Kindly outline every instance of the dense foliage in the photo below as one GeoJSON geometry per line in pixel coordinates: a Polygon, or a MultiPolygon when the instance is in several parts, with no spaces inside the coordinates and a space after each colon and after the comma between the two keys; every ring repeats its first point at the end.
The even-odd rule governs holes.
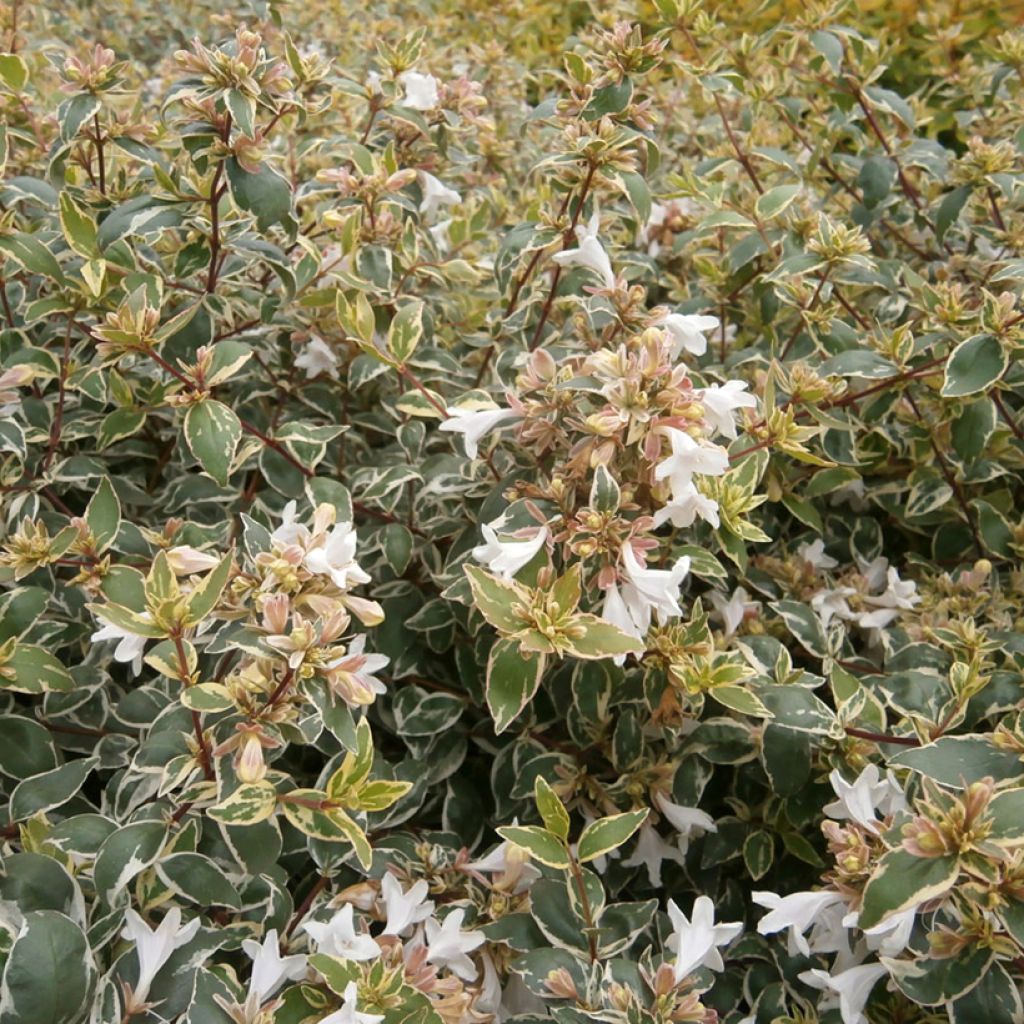
{"type": "Polygon", "coordinates": [[[456,1024],[464,1022],[841,1024],[1024,1020],[1024,652],[1020,557],[1024,547],[1024,311],[1024,33],[998,5],[719,5],[691,0],[330,5],[117,2],[36,4],[0,2],[0,491],[0,835],[0,1024],[456,1024]]]}

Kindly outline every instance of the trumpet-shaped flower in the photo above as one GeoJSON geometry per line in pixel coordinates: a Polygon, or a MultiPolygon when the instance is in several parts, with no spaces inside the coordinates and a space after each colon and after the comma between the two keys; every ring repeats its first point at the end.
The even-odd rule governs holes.
{"type": "Polygon", "coordinates": [[[441,206],[458,204],[461,200],[460,194],[454,190],[446,186],[435,176],[423,170],[417,172],[423,197],[419,209],[428,217],[432,217],[441,206]]]}
{"type": "Polygon", "coordinates": [[[742,587],[737,587],[729,598],[717,591],[711,591],[708,596],[724,627],[724,632],[727,637],[733,635],[742,623],[749,612],[757,612],[761,606],[760,602],[751,600],[748,592],[742,587]]]}
{"type": "Polygon", "coordinates": [[[799,978],[812,987],[834,993],[839,996],[840,1012],[843,1024],[868,1024],[868,1020],[863,1011],[874,987],[880,978],[887,975],[887,968],[880,963],[858,965],[832,975],[823,970],[816,969],[801,973],[799,978]]]}
{"type": "Polygon", "coordinates": [[[700,400],[704,408],[704,418],[712,426],[713,430],[732,440],[736,439],[737,432],[734,414],[735,410],[745,408],[756,408],[757,400],[755,396],[746,392],[747,382],[729,379],[724,385],[712,385],[703,389],[700,394],[700,400]]]}
{"type": "Polygon", "coordinates": [[[614,584],[607,588],[602,613],[605,619],[631,635],[642,639],[648,631],[653,614],[657,614],[659,622],[682,614],[678,601],[680,584],[689,571],[690,559],[684,555],[670,570],[649,569],[638,560],[630,544],[625,544],[622,550],[623,567],[620,587],[614,584]]]}
{"type": "Polygon", "coordinates": [[[430,917],[434,909],[433,901],[426,899],[429,887],[426,880],[420,879],[407,891],[403,890],[401,884],[393,874],[388,873],[383,876],[381,886],[381,896],[385,906],[387,921],[383,934],[399,936],[406,932],[414,925],[430,917]]]}
{"type": "Polygon", "coordinates": [[[400,75],[398,80],[405,90],[405,94],[402,100],[402,105],[410,109],[420,111],[428,111],[436,108],[439,104],[438,81],[434,76],[409,70],[400,75]]]}
{"type": "Polygon", "coordinates": [[[489,524],[482,524],[481,529],[485,543],[472,549],[472,557],[501,578],[508,580],[533,559],[545,544],[549,534],[546,526],[542,526],[533,531],[533,535],[522,539],[512,539],[500,540],[497,531],[506,523],[503,515],[489,524]]]}
{"type": "Polygon", "coordinates": [[[369,935],[356,927],[354,919],[354,906],[349,902],[327,922],[306,921],[301,927],[317,944],[318,952],[355,961],[362,961],[374,959],[380,955],[381,949],[377,942],[369,935]]]}
{"type": "Polygon", "coordinates": [[[552,257],[556,263],[564,267],[580,266],[589,270],[599,277],[606,288],[612,288],[615,282],[615,278],[608,255],[598,237],[600,222],[599,213],[595,212],[587,225],[578,225],[575,230],[579,247],[561,251],[552,257]]]}
{"type": "Polygon", "coordinates": [[[790,957],[800,953],[807,957],[812,954],[805,933],[826,909],[843,902],[838,893],[830,890],[791,893],[784,897],[768,891],[754,891],[751,896],[756,904],[770,911],[759,920],[757,927],[759,933],[763,935],[774,934],[788,928],[788,950],[790,957]]]}
{"type": "MultiPolygon", "coordinates": [[[[111,623],[104,623],[101,628],[93,633],[90,638],[92,642],[98,642],[110,640],[118,641],[113,654],[115,661],[123,663],[130,663],[132,675],[137,675],[141,672],[145,645],[148,638],[111,623]]],[[[152,621],[148,612],[140,613],[148,621],[152,621]]]]}
{"type": "Polygon", "coordinates": [[[287,981],[297,980],[305,975],[307,968],[307,959],[305,955],[290,955],[281,957],[277,929],[269,929],[261,943],[253,939],[247,939],[242,942],[243,949],[253,962],[246,1005],[246,1020],[253,1020],[257,1010],[287,981]]]}
{"type": "Polygon", "coordinates": [[[673,494],[670,502],[655,512],[654,523],[656,527],[669,520],[678,528],[689,528],[699,517],[717,529],[720,525],[719,507],[717,501],[706,496],[692,483],[673,494]]]}
{"type": "Polygon", "coordinates": [[[676,360],[684,350],[695,356],[703,355],[707,349],[706,333],[715,329],[721,324],[716,316],[668,313],[654,322],[656,326],[660,326],[669,332],[673,343],[671,358],[676,360]]]}
{"type": "Polygon", "coordinates": [[[800,544],[797,549],[797,554],[803,561],[816,570],[835,568],[838,564],[837,560],[826,554],[824,550],[824,541],[820,538],[810,543],[800,544]]]}
{"type": "Polygon", "coordinates": [[[304,346],[294,361],[294,365],[304,371],[307,379],[324,374],[336,380],[339,378],[338,361],[332,349],[321,338],[313,336],[304,346]]]}
{"type": "Polygon", "coordinates": [[[426,959],[435,966],[446,967],[464,981],[471,982],[477,977],[478,971],[476,966],[467,954],[484,943],[485,937],[482,932],[462,929],[465,911],[460,908],[449,913],[439,925],[435,919],[427,919],[425,923],[427,946],[426,959]]]}
{"type": "Polygon", "coordinates": [[[729,457],[725,449],[713,444],[699,442],[683,431],[672,427],[663,427],[663,432],[670,440],[671,454],[657,465],[654,476],[658,480],[670,479],[673,495],[685,495],[691,486],[694,475],[707,475],[716,476],[724,474],[729,469],[729,457]]]}
{"type": "Polygon", "coordinates": [[[692,920],[688,919],[670,898],[668,902],[668,912],[673,928],[673,935],[668,939],[667,947],[676,954],[673,970],[675,983],[679,984],[700,967],[706,966],[715,971],[724,970],[724,964],[718,947],[726,945],[743,931],[743,923],[727,923],[715,924],[714,903],[706,896],[700,896],[695,900],[692,912],[692,920]]]}
{"type": "Polygon", "coordinates": [[[832,770],[829,779],[838,799],[823,808],[825,814],[840,820],[852,820],[869,830],[877,833],[879,825],[876,814],[879,809],[884,816],[906,809],[906,801],[902,790],[890,771],[885,778],[881,778],[877,764],[868,764],[853,783],[847,783],[838,770],[832,770]]]}
{"type": "Polygon", "coordinates": [[[680,850],[685,853],[691,838],[700,836],[706,832],[717,833],[717,825],[712,817],[698,808],[679,805],[671,801],[660,792],[654,792],[652,803],[678,834],[680,850]]]}
{"type": "Polygon", "coordinates": [[[670,860],[681,865],[685,864],[684,856],[679,847],[666,842],[653,825],[645,824],[639,830],[636,848],[630,857],[622,861],[624,867],[645,867],[650,885],[656,888],[661,886],[661,866],[663,861],[670,860]]]}
{"type": "Polygon", "coordinates": [[[357,538],[352,523],[342,522],[334,525],[322,546],[311,549],[305,555],[304,564],[307,570],[316,575],[327,575],[340,590],[346,590],[356,585],[368,583],[370,578],[355,561],[357,538]]]}
{"type": "Polygon", "coordinates": [[[169,911],[155,929],[151,929],[134,909],[127,909],[122,937],[134,943],[139,966],[138,979],[132,990],[132,1005],[138,1007],[146,1001],[153,980],[175,951],[192,940],[198,932],[201,922],[197,916],[182,928],[181,923],[181,910],[175,907],[169,911]]]}
{"type": "Polygon", "coordinates": [[[440,424],[439,429],[446,432],[459,433],[463,435],[466,453],[469,458],[476,458],[478,454],[478,445],[483,436],[507,421],[518,418],[518,414],[512,410],[504,408],[473,409],[458,407],[452,407],[447,410],[449,418],[440,424]]]}

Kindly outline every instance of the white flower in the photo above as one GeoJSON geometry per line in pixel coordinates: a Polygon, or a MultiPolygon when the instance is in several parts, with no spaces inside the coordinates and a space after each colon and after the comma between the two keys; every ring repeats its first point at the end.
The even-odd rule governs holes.
{"type": "Polygon", "coordinates": [[[673,345],[670,358],[677,359],[684,350],[696,356],[704,355],[707,348],[707,339],[705,333],[713,330],[720,325],[719,319],[714,316],[668,313],[653,322],[655,326],[661,326],[671,334],[673,345]]]}
{"type": "Polygon", "coordinates": [[[431,110],[437,107],[439,102],[438,87],[438,81],[434,76],[413,71],[405,71],[398,79],[405,91],[405,95],[402,101],[402,105],[412,110],[425,111],[431,110]]]}
{"type": "Polygon", "coordinates": [[[355,981],[351,981],[346,985],[343,996],[343,1004],[341,1008],[328,1016],[320,1019],[319,1024],[377,1024],[384,1019],[384,1015],[370,1014],[357,1011],[357,985],[355,981]]]}
{"type": "Polygon", "coordinates": [[[335,380],[339,379],[338,361],[332,349],[320,337],[314,336],[303,346],[301,351],[294,361],[295,366],[304,370],[307,379],[326,374],[335,380]]]}
{"type": "Polygon", "coordinates": [[[694,474],[716,476],[724,474],[729,469],[729,457],[725,449],[713,444],[699,442],[683,431],[670,427],[666,427],[661,430],[670,439],[672,454],[658,464],[655,470],[656,480],[670,479],[673,494],[685,494],[692,483],[694,474]]]}
{"type": "Polygon", "coordinates": [[[653,521],[656,527],[669,520],[678,528],[687,528],[692,526],[698,516],[716,529],[720,526],[719,507],[717,501],[707,497],[691,482],[688,486],[673,494],[669,503],[656,511],[653,521]]]}
{"type": "Polygon", "coordinates": [[[297,503],[294,499],[287,503],[282,511],[281,524],[271,533],[271,541],[286,546],[297,543],[304,543],[309,537],[309,531],[307,527],[297,521],[297,503]]]}
{"type": "Polygon", "coordinates": [[[746,392],[747,382],[729,379],[724,385],[712,385],[704,388],[700,394],[700,400],[704,408],[704,417],[714,430],[730,439],[736,439],[737,432],[733,410],[744,408],[756,408],[757,400],[755,396],[746,392]]]}
{"type": "Polygon", "coordinates": [[[916,584],[912,581],[904,581],[900,579],[898,571],[895,567],[888,567],[886,577],[886,590],[881,594],[867,597],[864,602],[878,608],[907,610],[912,608],[920,601],[920,597],[917,593],[916,584]]]}
{"type": "MultiPolygon", "coordinates": [[[[864,932],[868,949],[879,952],[885,957],[896,957],[904,951],[909,943],[919,906],[915,905],[888,918],[864,932]]],[[[859,913],[853,912],[844,916],[843,925],[847,928],[858,927],[859,913]]]]}
{"type": "Polygon", "coordinates": [[[177,908],[171,909],[155,929],[151,929],[134,909],[128,908],[122,937],[135,944],[135,950],[139,965],[138,980],[132,991],[132,1004],[138,1007],[146,1001],[151,984],[160,970],[176,950],[191,941],[198,932],[201,922],[198,916],[181,928],[181,911],[177,908]]]}
{"type": "Polygon", "coordinates": [[[465,913],[462,908],[449,912],[440,925],[433,918],[425,921],[427,944],[426,960],[438,967],[447,967],[463,981],[472,982],[477,976],[477,968],[467,954],[482,945],[485,940],[484,933],[477,931],[461,931],[465,913]]]}
{"type": "Polygon", "coordinates": [[[866,487],[863,479],[857,478],[837,488],[829,497],[829,505],[834,506],[846,506],[852,511],[861,511],[869,507],[870,503],[866,497],[866,487]]]}
{"type": "Polygon", "coordinates": [[[843,902],[838,893],[830,890],[797,892],[783,897],[768,891],[753,891],[752,896],[754,903],[769,910],[758,922],[757,929],[760,934],[767,935],[788,929],[788,951],[790,956],[795,956],[797,952],[810,957],[811,951],[804,934],[827,908],[843,902]]]}
{"type": "Polygon", "coordinates": [[[661,886],[661,865],[664,860],[671,860],[681,865],[685,864],[684,856],[679,848],[666,842],[652,825],[646,824],[639,829],[636,849],[630,857],[621,863],[626,867],[646,867],[649,884],[656,888],[661,886]]]}
{"type": "Polygon", "coordinates": [[[757,612],[761,606],[760,602],[750,600],[750,596],[744,587],[737,587],[728,598],[719,592],[714,590],[709,593],[709,599],[722,621],[725,635],[732,636],[743,622],[748,612],[757,612]]]}
{"type": "Polygon", "coordinates": [[[743,923],[714,924],[714,903],[706,896],[700,896],[695,900],[692,912],[692,922],[687,918],[672,900],[668,900],[668,911],[674,932],[667,942],[667,948],[675,953],[674,978],[677,985],[703,965],[715,971],[724,970],[724,964],[718,947],[729,943],[743,931],[743,923]]]}
{"type": "Polygon", "coordinates": [[[835,568],[838,564],[837,560],[824,553],[824,541],[820,538],[810,543],[800,544],[797,549],[797,555],[812,568],[816,570],[835,568]]]}
{"type": "Polygon", "coordinates": [[[690,838],[701,835],[706,832],[717,832],[717,825],[711,816],[697,808],[678,805],[659,792],[654,792],[653,801],[657,809],[679,834],[679,847],[685,854],[690,838]]]}
{"type": "Polygon", "coordinates": [[[810,603],[812,608],[819,617],[823,627],[827,627],[833,616],[845,620],[856,618],[846,599],[856,593],[855,589],[848,587],[840,587],[832,589],[824,589],[812,595],[810,603]]]}
{"type": "Polygon", "coordinates": [[[532,536],[522,539],[499,540],[497,532],[505,523],[505,517],[502,516],[488,524],[482,524],[481,529],[485,543],[472,549],[472,557],[477,561],[487,566],[489,570],[503,579],[510,580],[521,569],[532,560],[545,544],[549,534],[546,526],[541,526],[534,531],[532,536]]]}
{"type": "Polygon", "coordinates": [[[442,183],[438,178],[427,172],[420,170],[418,175],[423,197],[418,209],[430,218],[443,205],[451,205],[458,204],[461,200],[460,194],[442,183]]]}
{"type": "Polygon", "coordinates": [[[678,602],[680,584],[689,571],[690,559],[685,556],[679,559],[669,571],[646,568],[637,558],[630,543],[622,547],[623,570],[621,592],[613,585],[606,592],[603,614],[606,620],[614,623],[631,635],[641,638],[648,632],[653,612],[657,614],[659,622],[683,614],[678,602]]]}
{"type": "Polygon", "coordinates": [[[469,458],[476,458],[478,453],[478,445],[482,437],[506,421],[517,418],[518,414],[509,409],[501,408],[472,409],[463,407],[452,407],[447,409],[448,418],[438,426],[443,431],[463,434],[466,453],[469,458]]]}
{"type": "Polygon", "coordinates": [[[452,223],[452,218],[446,218],[429,228],[428,231],[439,251],[443,253],[447,253],[450,247],[449,229],[452,223]]]}
{"type": "MultiPolygon", "coordinates": [[[[111,623],[105,623],[102,627],[91,635],[90,640],[96,642],[111,640],[117,640],[118,644],[114,651],[113,657],[118,662],[131,664],[132,675],[138,675],[142,669],[144,649],[148,638],[111,623]]],[[[142,612],[141,617],[147,621],[152,621],[151,617],[148,612],[142,612]]]]}
{"type": "Polygon", "coordinates": [[[317,944],[318,952],[355,961],[371,960],[379,957],[381,950],[377,942],[367,933],[357,930],[354,919],[354,908],[352,904],[347,904],[327,922],[306,921],[301,927],[317,944]]]}
{"type": "Polygon", "coordinates": [[[314,548],[306,553],[303,564],[310,573],[329,576],[333,583],[341,590],[369,582],[370,578],[355,561],[357,538],[351,522],[342,522],[334,525],[322,546],[314,548]]]}
{"type": "Polygon", "coordinates": [[[801,973],[798,977],[812,987],[836,993],[839,997],[841,1018],[844,1024],[868,1024],[863,1009],[877,981],[889,972],[884,966],[876,963],[852,967],[833,976],[822,970],[816,969],[801,973]]]}
{"type": "Polygon", "coordinates": [[[387,873],[382,877],[381,893],[387,916],[387,922],[382,934],[399,936],[416,924],[432,915],[434,908],[434,902],[426,899],[429,887],[426,880],[420,878],[407,892],[403,890],[401,884],[393,874],[387,873]]]}
{"type": "Polygon", "coordinates": [[[552,257],[556,263],[564,267],[580,266],[590,270],[599,277],[606,288],[613,288],[615,279],[609,258],[598,237],[600,222],[599,213],[595,212],[588,225],[578,225],[575,230],[578,242],[578,248],[563,250],[552,257]]]}
{"type": "Polygon", "coordinates": [[[852,820],[873,832],[878,832],[877,809],[887,816],[907,808],[903,792],[890,771],[883,780],[876,764],[868,764],[853,783],[847,783],[837,769],[832,771],[829,778],[838,799],[823,808],[825,814],[840,820],[852,820]]]}
{"type": "MultiPolygon", "coordinates": [[[[504,876],[501,882],[502,890],[519,894],[528,890],[537,879],[541,877],[541,872],[529,859],[528,852],[507,842],[503,841],[485,856],[465,865],[465,870],[491,874],[499,874],[504,876]]],[[[517,824],[519,819],[514,819],[512,824],[517,824]]]]}
{"type": "MultiPolygon", "coordinates": [[[[374,674],[388,666],[390,660],[387,656],[377,653],[365,654],[366,634],[359,634],[348,643],[345,654],[328,662],[323,668],[330,681],[341,683],[341,676],[358,690],[379,695],[387,692],[387,686],[374,674]]],[[[348,688],[342,687],[342,692],[349,692],[348,688]]]]}
{"type": "Polygon", "coordinates": [[[367,73],[366,84],[368,90],[371,95],[378,95],[382,93],[382,77],[377,71],[372,70],[367,73]]]}
{"type": "Polygon", "coordinates": [[[247,1019],[253,1019],[256,1010],[288,980],[297,980],[305,975],[307,967],[306,955],[292,955],[281,957],[277,929],[270,929],[266,934],[262,943],[247,938],[242,942],[243,949],[253,962],[248,994],[246,1002],[247,1019]]]}

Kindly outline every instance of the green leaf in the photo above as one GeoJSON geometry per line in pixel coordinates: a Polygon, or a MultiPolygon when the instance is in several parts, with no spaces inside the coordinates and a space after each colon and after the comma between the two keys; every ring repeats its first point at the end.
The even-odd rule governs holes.
{"type": "Polygon", "coordinates": [[[609,84],[596,90],[583,112],[583,119],[588,120],[597,120],[605,116],[621,113],[631,101],[633,93],[633,87],[629,78],[624,78],[621,82],[609,84]]]}
{"type": "Polygon", "coordinates": [[[528,851],[533,859],[550,867],[566,870],[570,867],[569,854],[564,844],[556,835],[544,828],[537,826],[505,826],[496,830],[503,839],[528,851]]]}
{"type": "Polygon", "coordinates": [[[990,398],[982,398],[966,405],[960,415],[953,421],[951,434],[954,448],[959,456],[965,461],[972,461],[982,454],[997,425],[997,413],[995,404],[990,398]]]}
{"type": "Polygon", "coordinates": [[[102,105],[98,96],[88,92],[84,92],[71,97],[60,105],[57,113],[60,130],[60,140],[65,143],[71,142],[79,133],[83,125],[95,116],[100,110],[102,105]]]}
{"type": "Polygon", "coordinates": [[[476,566],[466,564],[464,569],[472,591],[475,606],[492,626],[504,632],[515,632],[523,628],[525,623],[522,617],[514,612],[514,606],[528,604],[529,600],[528,592],[517,584],[500,580],[476,566]]]}
{"type": "Polygon", "coordinates": [[[945,196],[939,206],[936,216],[936,237],[938,242],[942,242],[949,228],[957,219],[972,191],[971,187],[965,185],[955,189],[945,196]]]}
{"type": "Polygon", "coordinates": [[[207,812],[210,817],[226,825],[251,825],[264,821],[273,814],[277,798],[276,790],[272,783],[265,779],[258,782],[242,784],[227,797],[211,808],[207,812]]]}
{"type": "Polygon", "coordinates": [[[785,184],[771,188],[759,196],[756,202],[755,209],[759,218],[763,220],[769,220],[781,214],[793,203],[800,193],[803,187],[801,184],[785,184]]]}
{"type": "Polygon", "coordinates": [[[238,443],[242,435],[242,428],[238,416],[231,408],[216,400],[207,400],[190,406],[186,415],[184,427],[187,442],[192,453],[206,472],[219,484],[226,487],[231,466],[238,443]]]}
{"type": "Polygon", "coordinates": [[[729,684],[722,684],[710,688],[707,692],[717,702],[730,709],[746,715],[762,718],[773,718],[772,713],[755,694],[741,686],[729,684]]]}
{"type": "Polygon", "coordinates": [[[771,604],[770,607],[781,616],[788,630],[801,644],[810,653],[820,658],[825,656],[827,647],[824,633],[819,617],[806,605],[792,600],[782,600],[771,604]]]}
{"type": "Polygon", "coordinates": [[[495,733],[500,734],[514,721],[532,699],[539,687],[545,665],[545,655],[534,652],[521,652],[519,643],[514,639],[498,639],[492,647],[488,661],[486,680],[486,701],[494,721],[495,733]]]}
{"type": "Polygon", "coordinates": [[[397,363],[403,365],[411,358],[423,334],[423,303],[417,299],[405,303],[401,306],[390,325],[387,338],[387,348],[397,363]]]}
{"type": "Polygon", "coordinates": [[[959,344],[950,356],[945,368],[945,375],[941,393],[945,397],[961,397],[987,390],[1001,378],[1008,365],[1007,355],[997,338],[988,334],[979,334],[959,344]]]}
{"type": "Polygon", "coordinates": [[[744,862],[752,879],[756,881],[763,877],[771,867],[774,859],[774,839],[771,833],[762,829],[758,829],[750,833],[744,841],[743,852],[744,862]]]}
{"type": "Polygon", "coordinates": [[[259,172],[254,174],[244,170],[233,156],[226,160],[227,178],[233,200],[240,209],[256,216],[259,230],[265,231],[276,223],[284,223],[291,215],[292,194],[290,184],[267,165],[262,166],[259,172]]]}
{"type": "Polygon", "coordinates": [[[28,81],[29,73],[26,63],[19,55],[10,53],[0,54],[0,78],[14,93],[21,93],[28,81]]]}
{"type": "Polygon", "coordinates": [[[597,616],[586,613],[577,613],[572,619],[573,634],[570,642],[569,651],[577,657],[585,659],[598,659],[618,656],[632,653],[641,654],[645,649],[644,643],[597,616]]]}
{"type": "Polygon", "coordinates": [[[80,928],[67,916],[51,909],[25,913],[24,925],[8,955],[3,976],[3,1001],[0,1024],[78,1024],[90,1003],[97,972],[89,945],[80,928]]]}
{"type": "Polygon", "coordinates": [[[858,176],[857,182],[862,191],[863,202],[865,207],[872,209],[888,197],[896,178],[896,165],[889,157],[880,155],[870,157],[864,161],[858,176]]]}
{"type": "Polygon", "coordinates": [[[1016,842],[1024,839],[1024,788],[1015,788],[1000,793],[991,800],[988,807],[988,812],[992,825],[990,837],[993,841],[1009,841],[1016,842]]]}
{"type": "Polygon", "coordinates": [[[946,1011],[949,1015],[950,1024],[1018,1024],[1024,1017],[1024,1006],[1016,984],[1001,963],[997,962],[991,965],[978,984],[965,995],[947,1005],[946,1011]]]}
{"type": "Polygon", "coordinates": [[[585,828],[579,839],[577,854],[580,863],[586,863],[606,854],[624,844],[646,820],[650,810],[644,809],[617,814],[594,821],[585,828]]]}
{"type": "Polygon", "coordinates": [[[74,689],[74,680],[60,661],[41,647],[27,644],[17,644],[8,659],[3,664],[4,674],[0,676],[0,690],[12,690],[23,693],[38,694],[49,691],[66,692],[74,689]]]}
{"type": "Polygon", "coordinates": [[[209,857],[188,851],[169,856],[158,863],[156,869],[161,880],[176,894],[202,906],[224,906],[240,910],[241,901],[237,891],[226,875],[219,869],[209,857]]]}
{"type": "Polygon", "coordinates": [[[22,233],[15,233],[7,235],[0,235],[0,251],[16,261],[26,270],[33,274],[38,274],[51,279],[60,284],[66,283],[65,277],[58,261],[49,248],[34,236],[22,233]]]}
{"type": "Polygon", "coordinates": [[[1018,778],[1024,773],[1024,766],[1016,753],[998,749],[987,736],[976,735],[943,737],[925,746],[904,751],[889,759],[890,765],[907,767],[946,786],[957,787],[979,781],[989,775],[1003,782],[1018,778]]]}
{"type": "Polygon", "coordinates": [[[189,596],[186,623],[190,625],[196,625],[204,620],[215,608],[229,579],[234,559],[233,547],[210,572],[202,579],[189,596]]]}
{"type": "Polygon", "coordinates": [[[562,840],[567,840],[570,822],[568,812],[560,799],[543,776],[539,774],[535,777],[534,794],[535,801],[546,829],[562,840]]]}
{"type": "Polygon", "coordinates": [[[20,821],[42,811],[49,811],[61,806],[77,794],[89,774],[97,767],[99,760],[95,757],[75,759],[46,772],[26,778],[16,786],[11,796],[9,807],[10,818],[14,821],[20,821]]]}
{"type": "Polygon", "coordinates": [[[985,974],[994,955],[992,947],[971,944],[950,957],[925,957],[911,961],[898,961],[892,976],[898,988],[917,1004],[928,1006],[937,1006],[962,996],[974,988],[985,974]]]}
{"type": "Polygon", "coordinates": [[[954,854],[931,858],[917,857],[899,847],[884,856],[866,885],[858,926],[866,930],[895,914],[924,901],[942,895],[954,885],[959,873],[959,860],[954,854]]]}
{"type": "Polygon", "coordinates": [[[101,553],[107,549],[117,536],[121,522],[121,511],[119,499],[108,477],[104,477],[89,502],[84,517],[97,543],[97,549],[101,553]]]}
{"type": "Polygon", "coordinates": [[[115,897],[142,871],[151,865],[158,857],[167,837],[166,827],[162,821],[141,821],[121,827],[106,838],[99,850],[94,867],[94,883],[98,894],[105,903],[113,904],[115,897]]]}

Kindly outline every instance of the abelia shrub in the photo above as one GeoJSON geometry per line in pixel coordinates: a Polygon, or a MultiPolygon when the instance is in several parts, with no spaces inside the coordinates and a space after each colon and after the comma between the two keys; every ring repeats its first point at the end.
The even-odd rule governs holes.
{"type": "Polygon", "coordinates": [[[930,3],[917,16],[834,1],[795,11],[702,3],[328,5],[319,3],[31,5],[0,3],[0,493],[0,854],[0,1024],[542,1024],[842,1024],[1024,1020],[1024,647],[1021,642],[1024,290],[1024,32],[1001,5],[930,3]]]}

